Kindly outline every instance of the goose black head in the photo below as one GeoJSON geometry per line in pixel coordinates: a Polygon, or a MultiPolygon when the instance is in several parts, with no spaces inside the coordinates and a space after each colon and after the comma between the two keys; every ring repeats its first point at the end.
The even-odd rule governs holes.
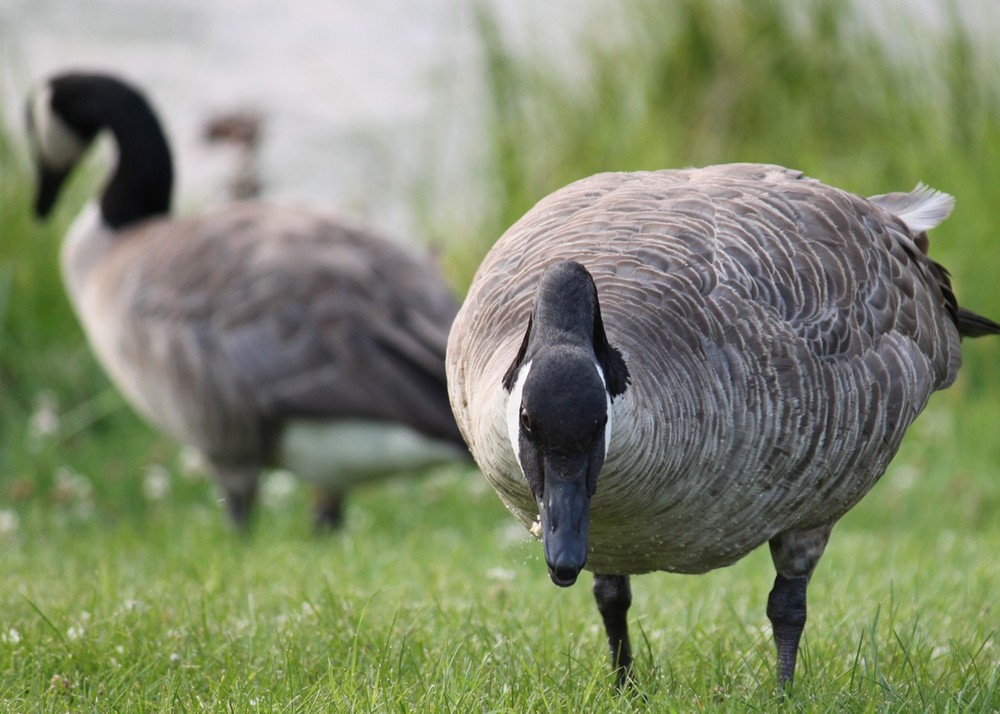
{"type": "Polygon", "coordinates": [[[79,101],[73,99],[80,93],[71,91],[66,92],[64,79],[58,77],[44,83],[33,91],[26,104],[26,121],[29,141],[38,171],[38,191],[35,204],[36,216],[45,217],[50,213],[64,181],[86,150],[99,130],[99,126],[92,122],[80,122],[74,115],[81,113],[75,108],[79,101]],[[64,113],[68,110],[73,118],[67,118],[64,113]]]}
{"type": "Polygon", "coordinates": [[[49,215],[66,179],[99,133],[106,128],[114,134],[119,150],[119,167],[105,191],[101,204],[105,220],[114,228],[168,210],[172,185],[172,162],[162,129],[146,99],[137,89],[110,75],[69,72],[54,76],[34,89],[27,101],[26,112],[27,131],[37,169],[38,189],[35,204],[36,215],[41,219],[49,215]]]}
{"type": "Polygon", "coordinates": [[[543,548],[551,579],[559,586],[572,586],[587,560],[590,500],[598,487],[598,477],[607,453],[611,431],[611,402],[626,390],[630,375],[620,352],[609,344],[602,322],[596,287],[590,274],[580,263],[564,262],[546,268],[540,279],[533,308],[520,350],[502,382],[510,394],[507,409],[508,434],[521,469],[537,503],[541,520],[543,548]]]}

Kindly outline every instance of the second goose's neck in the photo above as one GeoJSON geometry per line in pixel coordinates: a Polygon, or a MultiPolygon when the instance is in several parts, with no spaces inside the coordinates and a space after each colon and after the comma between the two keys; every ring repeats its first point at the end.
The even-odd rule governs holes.
{"type": "Polygon", "coordinates": [[[117,85],[108,87],[103,125],[113,134],[118,150],[118,162],[100,201],[102,217],[110,228],[117,230],[144,219],[165,214],[170,210],[173,175],[172,161],[164,133],[151,108],[143,97],[127,87],[117,85]]]}

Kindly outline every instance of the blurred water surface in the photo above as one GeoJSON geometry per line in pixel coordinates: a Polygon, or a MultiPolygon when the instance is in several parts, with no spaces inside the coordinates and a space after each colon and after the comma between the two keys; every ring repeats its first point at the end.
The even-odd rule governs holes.
{"type": "MultiPolygon", "coordinates": [[[[474,159],[479,100],[479,51],[474,28],[474,4],[460,0],[132,0],[3,0],[0,4],[0,86],[5,120],[20,132],[22,98],[32,82],[55,71],[71,68],[102,69],[122,74],[142,86],[153,99],[170,136],[178,169],[177,201],[184,210],[221,200],[235,161],[233,151],[207,146],[200,136],[205,120],[214,114],[242,107],[260,112],[265,120],[259,167],[267,197],[307,201],[354,212],[399,234],[413,230],[410,206],[414,184],[433,172],[436,181],[458,185],[474,159]]],[[[550,28],[546,33],[568,42],[581,22],[580,1],[493,0],[489,5],[513,36],[526,40],[523,28],[550,28]]]]}

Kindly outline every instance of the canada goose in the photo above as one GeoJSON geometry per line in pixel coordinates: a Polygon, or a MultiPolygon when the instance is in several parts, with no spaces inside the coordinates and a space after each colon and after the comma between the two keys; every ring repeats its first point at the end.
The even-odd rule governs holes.
{"type": "Polygon", "coordinates": [[[1000,333],[999,325],[958,307],[945,270],[927,257],[927,231],[948,216],[954,200],[922,185],[910,193],[861,198],[777,166],[736,164],[686,170],[600,174],[571,184],[542,200],[500,238],[480,266],[450,334],[447,361],[450,397],[458,424],[480,468],[512,513],[541,540],[551,580],[558,586],[571,586],[584,566],[594,572],[594,594],[604,622],[619,685],[629,681],[632,656],[628,638],[629,576],[654,570],[696,574],[728,565],[768,541],[777,575],[766,606],[778,652],[778,679],[783,687],[792,683],[798,644],[806,619],[806,587],[835,522],[858,502],[884,472],[907,428],[935,390],[951,385],[961,362],[960,337],[1000,333]]]}
{"type": "Polygon", "coordinates": [[[228,144],[237,150],[237,162],[235,174],[228,187],[231,198],[235,200],[245,200],[259,197],[263,187],[258,168],[258,157],[263,131],[263,116],[257,111],[250,109],[237,109],[211,115],[203,125],[202,138],[208,144],[228,144]]]}
{"type": "Polygon", "coordinates": [[[137,412],[175,439],[202,451],[224,492],[234,521],[245,524],[255,497],[261,468],[282,465],[325,491],[317,517],[330,525],[339,521],[343,491],[357,481],[450,459],[466,453],[448,404],[444,367],[445,339],[458,305],[431,261],[364,229],[298,208],[240,202],[197,217],[169,218],[172,183],[171,157],[164,134],[148,102],[137,89],[110,75],[66,72],[41,84],[28,99],[28,129],[38,170],[37,215],[49,215],[64,180],[98,133],[108,129],[118,146],[118,161],[98,205],[87,207],[68,232],[61,250],[62,275],[71,301],[99,361],[137,412]]]}

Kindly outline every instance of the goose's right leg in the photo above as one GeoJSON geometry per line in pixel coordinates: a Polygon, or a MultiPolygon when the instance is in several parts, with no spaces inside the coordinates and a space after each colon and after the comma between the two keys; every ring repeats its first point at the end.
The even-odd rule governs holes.
{"type": "Polygon", "coordinates": [[[259,470],[256,466],[224,464],[213,463],[212,466],[225,497],[226,504],[231,520],[239,529],[244,530],[248,529],[258,490],[259,470]]]}
{"type": "Polygon", "coordinates": [[[593,590],[598,609],[602,617],[607,635],[613,664],[616,671],[618,688],[622,688],[631,680],[633,659],[628,632],[627,613],[632,601],[629,575],[613,575],[595,574],[593,590]]]}
{"type": "Polygon", "coordinates": [[[788,688],[793,682],[799,644],[806,620],[806,590],[813,571],[824,551],[832,528],[832,524],[813,528],[780,533],[769,541],[771,555],[777,574],[767,602],[767,615],[771,622],[778,657],[778,683],[781,688],[788,688]]]}

